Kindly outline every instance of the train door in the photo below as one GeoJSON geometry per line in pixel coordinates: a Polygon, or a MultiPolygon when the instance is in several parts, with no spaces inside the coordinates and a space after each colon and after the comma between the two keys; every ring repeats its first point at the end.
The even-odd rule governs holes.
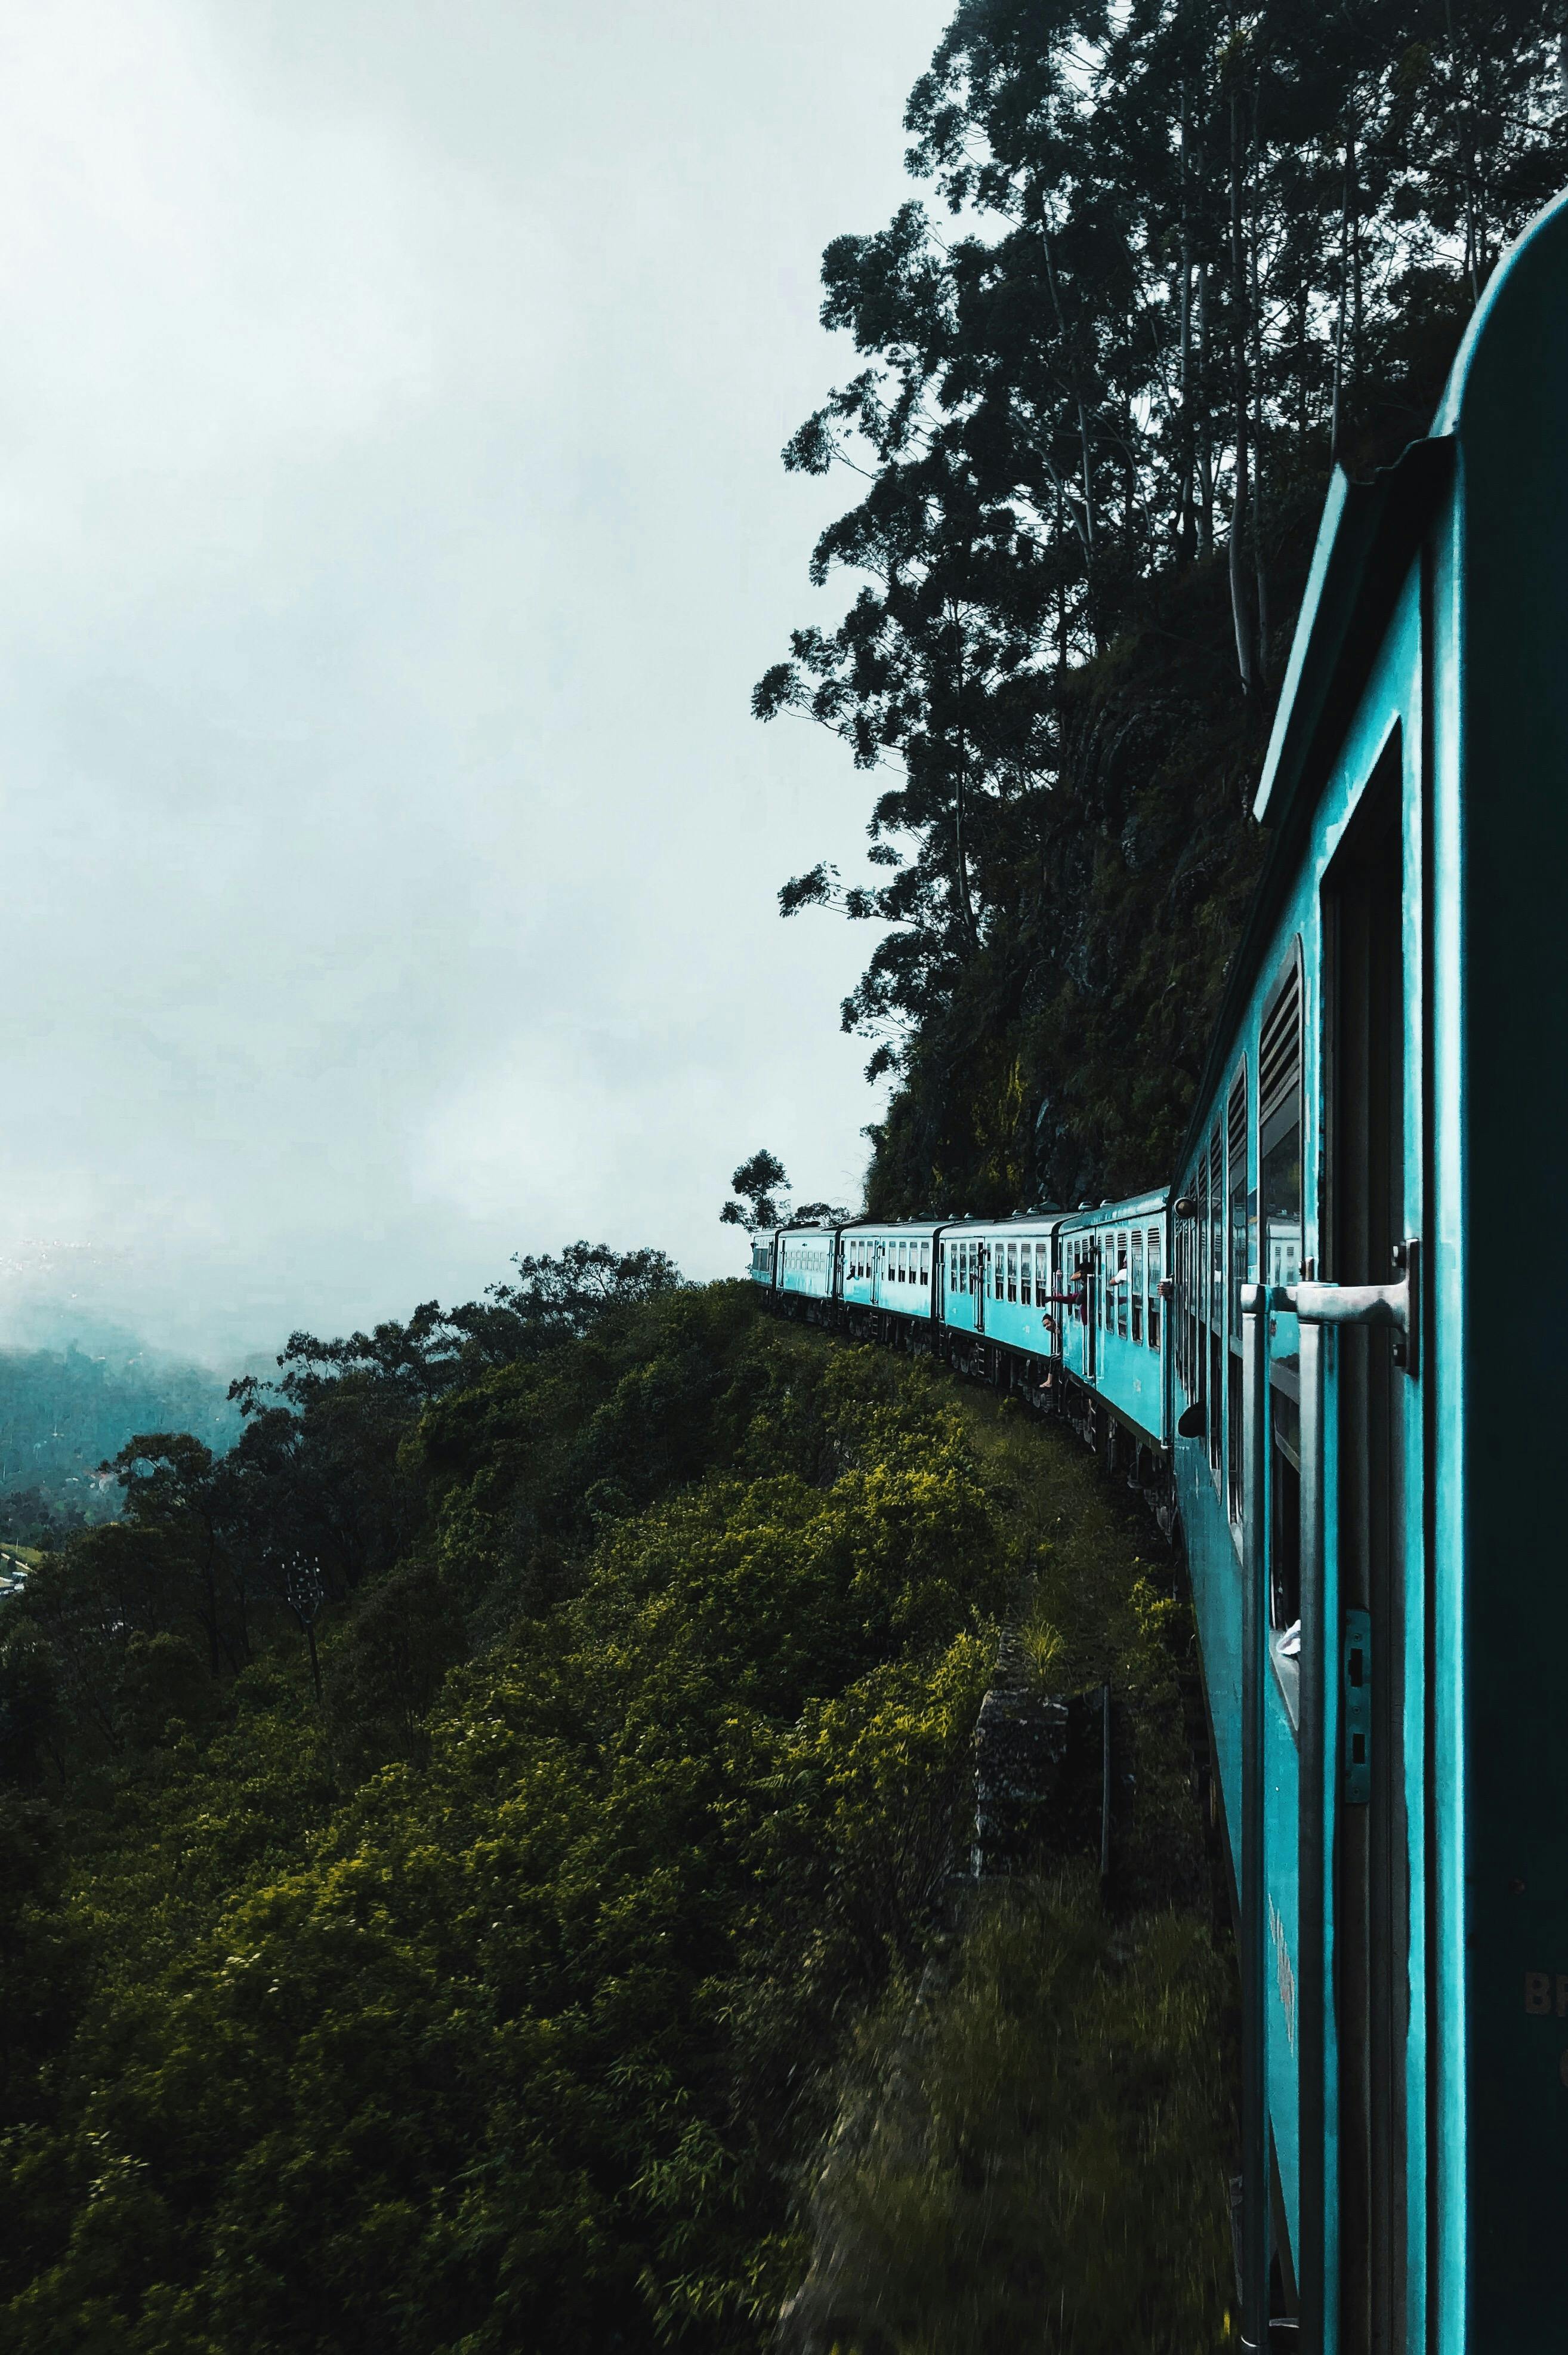
{"type": "Polygon", "coordinates": [[[985,1328],[985,1307],[988,1269],[991,1246],[982,1240],[975,1244],[975,1274],[973,1290],[975,1331],[983,1332],[985,1328]]]}
{"type": "MultiPolygon", "coordinates": [[[[1415,1119],[1406,1064],[1401,774],[1396,751],[1369,786],[1361,813],[1325,879],[1325,1220],[1319,1222],[1328,1292],[1405,1292],[1404,1322],[1346,1323],[1334,1335],[1332,1372],[1323,1390],[1325,1435],[1332,1442],[1338,1471],[1334,1521],[1340,1664],[1338,1788],[1329,1870],[1333,1918],[1333,2000],[1337,2038],[1338,2259],[1340,2355],[1402,2355],[1407,2342],[1408,2058],[1412,1950],[1410,1835],[1405,1799],[1410,1496],[1421,1471],[1408,1452],[1420,1429],[1408,1302],[1414,1256],[1405,1177],[1415,1119]]],[[[1420,1548],[1416,1545],[1414,1611],[1420,1620],[1420,1548]]]]}
{"type": "MultiPolygon", "coordinates": [[[[1271,1674],[1292,1692],[1297,1734],[1298,2218],[1300,2341],[1344,2355],[1403,2355],[1424,2339],[1419,2288],[1412,2310],[1409,2260],[1425,2225],[1407,2212],[1411,2144],[1424,2122],[1412,2115],[1412,1981],[1421,1968],[1413,1934],[1409,1774],[1420,1791],[1419,1682],[1406,1664],[1421,1639],[1423,1577],[1415,1190],[1408,1173],[1420,1171],[1419,1088],[1407,1036],[1402,771],[1396,751],[1372,779],[1323,881],[1318,1088],[1306,1094],[1308,993],[1295,966],[1265,1006],[1258,1056],[1259,1285],[1249,1290],[1245,1340],[1244,1806],[1243,1856],[1245,1965],[1255,2023],[1267,2018],[1265,1936],[1264,1686],[1271,1674]],[[1316,1168],[1318,1264],[1302,1258],[1316,1168]]],[[[1255,2026],[1244,2049],[1248,2197],[1246,2333],[1255,2345],[1267,2306],[1269,2140],[1262,2092],[1268,2061],[1255,2026]]]]}

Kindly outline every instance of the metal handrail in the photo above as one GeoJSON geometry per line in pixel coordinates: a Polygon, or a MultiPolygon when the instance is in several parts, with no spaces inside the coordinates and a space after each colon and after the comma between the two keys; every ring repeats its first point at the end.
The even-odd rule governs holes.
{"type": "Polygon", "coordinates": [[[1396,1282],[1386,1284],[1341,1285],[1308,1280],[1292,1286],[1250,1284],[1242,1288],[1241,1303],[1244,1315],[1292,1315],[1302,1324],[1391,1329],[1403,1337],[1395,1348],[1395,1360],[1414,1374],[1418,1310],[1419,1238],[1411,1237],[1394,1247],[1394,1262],[1404,1272],[1396,1282]]]}

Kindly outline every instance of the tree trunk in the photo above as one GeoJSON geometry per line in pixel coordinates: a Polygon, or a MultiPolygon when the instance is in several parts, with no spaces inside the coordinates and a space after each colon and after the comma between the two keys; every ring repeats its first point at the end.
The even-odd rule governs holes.
{"type": "Polygon", "coordinates": [[[1257,668],[1260,679],[1267,681],[1269,612],[1264,527],[1265,481],[1263,462],[1264,390],[1263,317],[1258,272],[1260,229],[1255,206],[1255,160],[1261,153],[1259,92],[1255,83],[1252,135],[1254,208],[1252,211],[1248,277],[1252,359],[1253,478],[1251,527],[1255,583],[1257,668]]]}
{"type": "Polygon", "coordinates": [[[1213,539],[1214,475],[1213,445],[1207,400],[1210,379],[1211,328],[1209,296],[1209,273],[1206,262],[1200,262],[1198,275],[1199,345],[1200,389],[1198,421],[1200,501],[1198,514],[1197,553],[1201,559],[1212,553],[1213,539]]]}
{"type": "MultiPolygon", "coordinates": [[[[971,893],[966,829],[967,740],[963,719],[963,668],[961,650],[957,652],[955,663],[959,717],[957,734],[958,763],[955,777],[955,808],[954,818],[956,868],[959,912],[971,954],[978,945],[978,932],[971,893]]],[[[957,609],[949,602],[949,616],[958,649],[962,649],[957,609]]]]}
{"type": "Polygon", "coordinates": [[[1188,210],[1189,128],[1186,105],[1186,85],[1183,80],[1181,91],[1181,133],[1180,321],[1179,373],[1181,416],[1179,446],[1180,483],[1177,521],[1177,551],[1181,561],[1190,561],[1196,547],[1196,526],[1193,506],[1194,440],[1192,409],[1192,274],[1188,210]]]}
{"type": "Polygon", "coordinates": [[[1230,102],[1230,195],[1231,332],[1234,444],[1232,515],[1228,553],[1230,590],[1239,675],[1243,694],[1251,697],[1256,687],[1253,604],[1246,583],[1245,545],[1249,521],[1249,464],[1248,301],[1241,196],[1242,158],[1239,99],[1234,88],[1230,102]]]}
{"type": "Polygon", "coordinates": [[[1347,316],[1350,300],[1352,191],[1354,180],[1354,133],[1347,131],[1342,184],[1340,265],[1330,419],[1330,459],[1336,464],[1340,462],[1343,423],[1347,316]]]}

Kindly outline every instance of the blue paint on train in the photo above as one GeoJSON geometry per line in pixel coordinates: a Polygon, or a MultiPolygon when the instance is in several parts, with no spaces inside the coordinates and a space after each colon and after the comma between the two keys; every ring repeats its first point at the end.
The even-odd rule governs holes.
{"type": "Polygon", "coordinates": [[[802,1314],[937,1351],[1060,1412],[1128,1471],[1185,1541],[1240,1927],[1243,2019],[1244,2344],[1291,2343],[1324,2355],[1526,2355],[1563,2342],[1568,2205],[1568,1598],[1556,1451],[1531,1418],[1568,1301],[1556,1236],[1568,1122],[1560,1044],[1568,1032],[1561,878],[1568,862],[1568,199],[1557,202],[1495,272],[1466,337],[1434,434],[1373,483],[1332,485],[1255,808],[1273,835],[1171,1191],[1025,1219],[787,1231],[754,1241],[753,1279],[802,1314]],[[1520,1270],[1499,1262],[1501,1238],[1525,1238],[1520,1270]]]}

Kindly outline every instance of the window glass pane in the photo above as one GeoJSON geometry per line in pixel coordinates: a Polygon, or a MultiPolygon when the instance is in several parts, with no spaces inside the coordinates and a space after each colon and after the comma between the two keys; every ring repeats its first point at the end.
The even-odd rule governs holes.
{"type": "Polygon", "coordinates": [[[1160,1345],[1160,1325],[1161,1305],[1160,1297],[1160,1286],[1161,1279],[1161,1238],[1159,1227],[1151,1227],[1148,1231],[1147,1241],[1148,1294],[1148,1342],[1152,1348],[1159,1348],[1160,1345]]]}
{"type": "Polygon", "coordinates": [[[1142,1231],[1134,1230],[1130,1242],[1130,1301],[1131,1339],[1140,1343],[1143,1336],[1144,1277],[1142,1231]]]}
{"type": "Polygon", "coordinates": [[[1228,1193],[1229,1209],[1229,1332],[1233,1348],[1239,1353],[1242,1340],[1241,1316],[1241,1293],[1248,1279],[1249,1212],[1244,1082],[1239,1135],[1237,1123],[1233,1116],[1228,1193]]]}

